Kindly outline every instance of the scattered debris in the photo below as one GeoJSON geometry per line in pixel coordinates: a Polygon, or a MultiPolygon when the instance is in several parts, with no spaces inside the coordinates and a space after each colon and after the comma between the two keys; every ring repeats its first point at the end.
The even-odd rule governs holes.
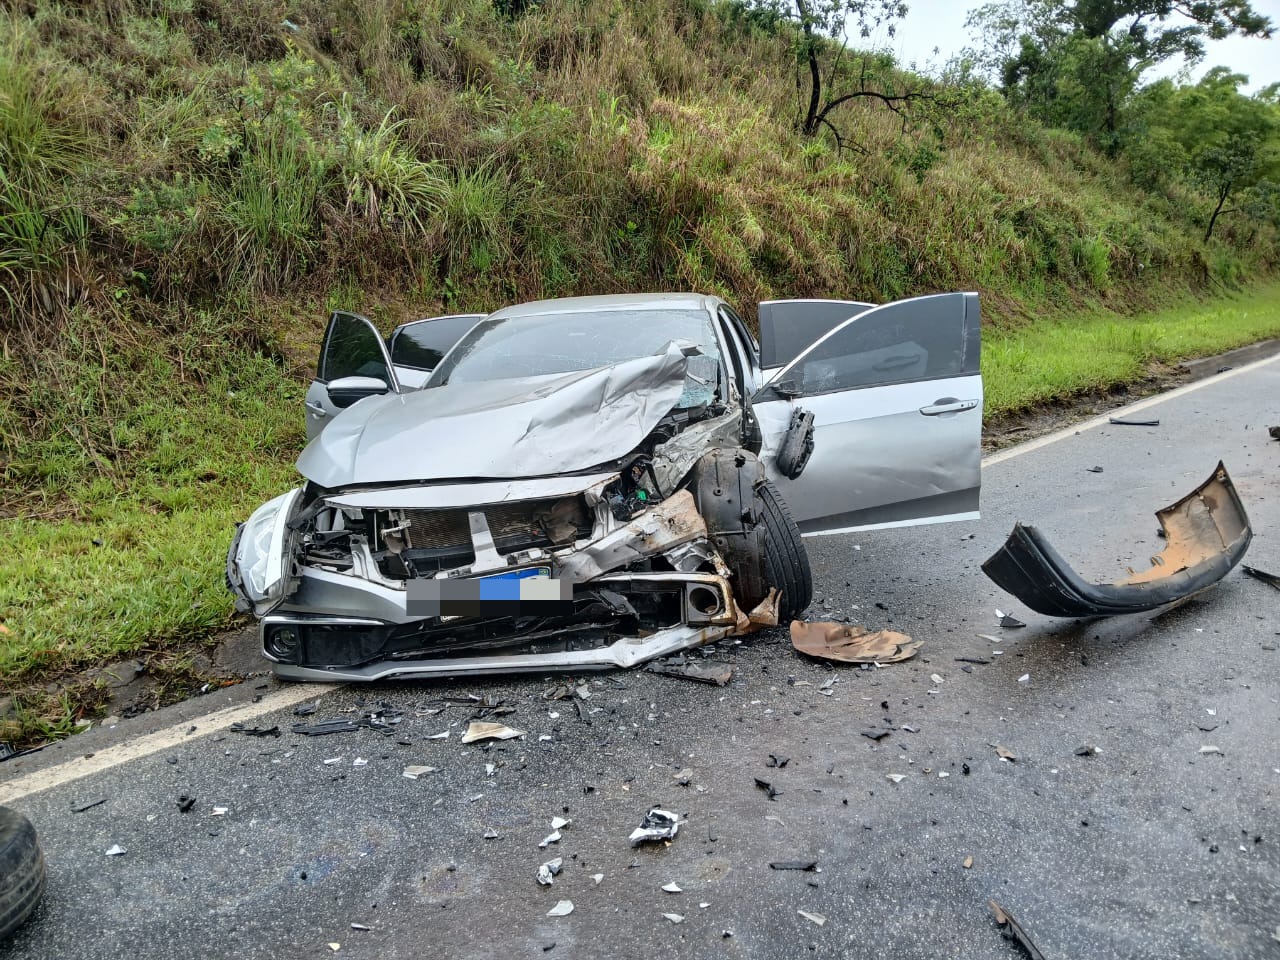
{"type": "Polygon", "coordinates": [[[998,609],[995,612],[998,625],[1003,628],[1022,628],[1026,626],[1026,623],[998,609]]]}
{"type": "Polygon", "coordinates": [[[760,789],[766,792],[770,801],[775,800],[777,796],[781,794],[781,791],[777,790],[772,783],[761,778],[756,777],[754,780],[756,786],[760,789]]]}
{"type": "Polygon", "coordinates": [[[1280,426],[1268,426],[1268,435],[1274,440],[1280,440],[1280,426]]]}
{"type": "Polygon", "coordinates": [[[1091,744],[1084,744],[1074,750],[1074,755],[1084,757],[1089,757],[1097,755],[1097,748],[1091,744]]]}
{"type": "Polygon", "coordinates": [[[603,881],[604,877],[604,873],[599,873],[590,875],[594,885],[599,885],[603,881]]]}
{"type": "Polygon", "coordinates": [[[1104,472],[1103,466],[1094,466],[1092,467],[1086,468],[1087,472],[1099,474],[1104,472]]]}
{"type": "Polygon", "coordinates": [[[1160,419],[1141,419],[1114,417],[1109,417],[1109,423],[1113,425],[1139,426],[1148,427],[1155,427],[1160,425],[1160,419]]]}
{"type": "Polygon", "coordinates": [[[817,866],[817,860],[786,860],[771,862],[769,865],[771,869],[781,871],[801,871],[812,872],[816,870],[817,866]]]}
{"type": "Polygon", "coordinates": [[[909,659],[914,656],[922,644],[903,633],[887,630],[871,632],[862,627],[829,622],[808,622],[793,620],[790,629],[793,647],[802,654],[829,660],[850,663],[893,663],[909,659]]]}
{"type": "Polygon", "coordinates": [[[326,945],[332,952],[336,953],[340,951],[341,947],[340,943],[336,942],[330,942],[326,945]]]}
{"type": "Polygon", "coordinates": [[[562,835],[559,830],[555,830],[541,841],[538,845],[540,849],[544,849],[552,844],[557,843],[562,839],[562,835]]]}
{"type": "Polygon", "coordinates": [[[865,737],[877,742],[889,736],[891,731],[887,730],[864,730],[860,733],[865,737]]]}
{"type": "Polygon", "coordinates": [[[107,802],[107,798],[102,798],[97,800],[87,802],[71,808],[71,812],[76,813],[81,813],[103,804],[107,802]]]}
{"type": "Polygon", "coordinates": [[[1001,745],[992,743],[991,745],[995,750],[1000,760],[1010,762],[1016,761],[1018,759],[1017,755],[1008,749],[1001,745]]]}
{"type": "Polygon", "coordinates": [[[118,856],[127,854],[127,850],[118,844],[115,844],[106,851],[105,855],[109,857],[118,856]]]}
{"type": "Polygon", "coordinates": [[[224,816],[228,813],[229,809],[228,807],[213,806],[210,815],[219,817],[224,816]]]}
{"type": "Polygon", "coordinates": [[[936,673],[930,675],[930,681],[936,685],[940,685],[945,682],[943,677],[936,673]]]}
{"type": "Polygon", "coordinates": [[[673,778],[678,785],[683,786],[688,786],[693,778],[693,772],[691,768],[684,768],[673,774],[673,778]]]}
{"type": "Polygon", "coordinates": [[[294,708],[293,713],[296,716],[308,716],[316,713],[319,707],[320,701],[317,700],[309,703],[300,704],[294,708]]]}
{"type": "Polygon", "coordinates": [[[336,718],[310,725],[302,724],[296,724],[291,727],[292,733],[308,736],[321,736],[339,733],[354,732],[361,728],[347,718],[336,718]]]}
{"type": "Polygon", "coordinates": [[[355,922],[351,922],[350,925],[350,929],[354,930],[363,931],[370,931],[372,928],[366,925],[355,922]]]}
{"type": "Polygon", "coordinates": [[[630,844],[634,847],[646,842],[669,841],[675,838],[681,821],[675,813],[653,806],[647,813],[640,826],[629,835],[630,844]]]}
{"type": "MultiPolygon", "coordinates": [[[[980,665],[990,665],[991,661],[987,659],[974,657],[955,657],[954,661],[962,663],[980,665]]],[[[981,637],[985,638],[985,635],[978,635],[981,637]]]]}
{"type": "Polygon", "coordinates": [[[444,740],[449,739],[451,733],[450,729],[443,732],[427,736],[423,739],[432,740],[444,740]]]}
{"type": "Polygon", "coordinates": [[[556,858],[540,865],[537,872],[537,882],[541,885],[549,886],[553,884],[553,878],[560,873],[563,865],[563,858],[556,858]]]}
{"type": "Polygon", "coordinates": [[[1026,953],[1030,960],[1044,960],[1044,956],[1039,950],[1015,918],[996,901],[993,899],[989,901],[989,906],[994,916],[995,921],[1002,930],[1003,935],[1017,943],[1026,953]]]}
{"type": "Polygon", "coordinates": [[[826,918],[822,915],[802,910],[797,910],[799,915],[821,927],[827,922],[826,918]]]}
{"type": "Polygon", "coordinates": [[[196,797],[184,793],[178,796],[176,803],[180,813],[188,813],[194,808],[196,801],[196,797]]]}
{"type": "Polygon", "coordinates": [[[733,677],[735,668],[729,663],[711,660],[693,660],[683,655],[651,663],[644,668],[649,672],[685,678],[721,686],[727,685],[733,677]]]}
{"type": "Polygon", "coordinates": [[[965,869],[971,869],[974,863],[974,859],[972,855],[967,855],[962,862],[962,867],[965,869]]]}
{"type": "Polygon", "coordinates": [[[402,773],[402,777],[414,780],[425,774],[435,772],[437,768],[425,765],[411,765],[404,767],[402,773]]]}
{"type": "Polygon", "coordinates": [[[519,731],[500,723],[481,721],[472,721],[463,735],[461,742],[466,744],[489,739],[506,740],[525,736],[524,731],[519,731]]]}
{"type": "Polygon", "coordinates": [[[1254,567],[1242,564],[1241,569],[1246,575],[1280,589],[1280,576],[1266,572],[1254,567]]]}
{"type": "Polygon", "coordinates": [[[675,882],[669,882],[660,888],[665,892],[674,894],[683,892],[682,888],[675,882]]]}
{"type": "Polygon", "coordinates": [[[682,923],[685,919],[683,915],[675,913],[663,913],[662,916],[674,924],[682,923]]]}
{"type": "Polygon", "coordinates": [[[278,726],[266,727],[247,727],[243,723],[237,722],[231,724],[229,729],[233,732],[242,734],[253,737],[279,737],[282,735],[278,726]]]}
{"type": "Polygon", "coordinates": [[[1021,683],[1025,683],[1030,681],[1030,673],[1019,676],[1017,682],[1021,683]]]}
{"type": "Polygon", "coordinates": [[[885,778],[896,784],[901,782],[906,779],[905,775],[899,774],[887,774],[885,778]]]}
{"type": "Polygon", "coordinates": [[[549,910],[546,916],[551,917],[561,917],[566,916],[572,913],[575,908],[571,900],[559,900],[556,905],[549,910]]]}
{"type": "Polygon", "coordinates": [[[501,835],[496,830],[489,828],[483,833],[483,838],[487,840],[496,839],[501,839],[501,835]]]}
{"type": "Polygon", "coordinates": [[[776,768],[785,768],[791,759],[788,757],[783,757],[773,754],[769,754],[768,759],[765,763],[765,767],[776,768]]]}
{"type": "Polygon", "coordinates": [[[1216,745],[1202,745],[1199,749],[1199,754],[1215,754],[1222,755],[1223,751],[1216,745]]]}

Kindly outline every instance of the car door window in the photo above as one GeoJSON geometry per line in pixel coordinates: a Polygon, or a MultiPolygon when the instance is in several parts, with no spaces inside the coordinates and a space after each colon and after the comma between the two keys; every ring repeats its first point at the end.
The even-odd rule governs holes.
{"type": "Polygon", "coordinates": [[[422,371],[431,371],[440,363],[444,356],[484,315],[480,314],[467,314],[420,320],[403,325],[393,333],[390,343],[391,361],[396,367],[407,367],[422,371]]]}
{"type": "Polygon", "coordinates": [[[390,385],[396,384],[389,366],[386,348],[380,336],[367,319],[355,314],[334,312],[322,350],[317,379],[326,383],[345,377],[358,376],[378,378],[390,385]]]}
{"type": "Polygon", "coordinates": [[[967,360],[968,345],[963,298],[939,296],[897,302],[864,312],[831,332],[780,374],[777,381],[787,383],[791,391],[806,396],[890,384],[961,376],[969,372],[967,360]]]}

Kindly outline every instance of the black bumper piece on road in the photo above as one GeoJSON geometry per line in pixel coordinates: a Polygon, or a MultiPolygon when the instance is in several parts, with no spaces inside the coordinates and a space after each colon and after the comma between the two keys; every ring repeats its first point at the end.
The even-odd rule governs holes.
{"type": "Polygon", "coordinates": [[[1246,512],[1221,461],[1210,478],[1193,492],[1156,514],[1166,538],[1166,548],[1152,559],[1152,567],[1115,583],[1091,584],[1079,576],[1035,527],[1017,523],[1005,544],[983,564],[982,569],[998,586],[1017,597],[1032,610],[1053,617],[1092,617],[1144,612],[1190,596],[1219,582],[1243,557],[1253,537],[1246,512]]]}

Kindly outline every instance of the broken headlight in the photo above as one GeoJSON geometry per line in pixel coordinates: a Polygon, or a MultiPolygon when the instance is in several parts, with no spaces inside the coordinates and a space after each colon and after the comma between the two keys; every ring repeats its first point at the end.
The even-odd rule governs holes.
{"type": "Polygon", "coordinates": [[[235,562],[245,597],[256,605],[262,601],[279,599],[283,586],[286,558],[284,554],[287,525],[295,504],[302,491],[301,487],[282,495],[259,507],[244,524],[239,536],[235,556],[235,562]]]}

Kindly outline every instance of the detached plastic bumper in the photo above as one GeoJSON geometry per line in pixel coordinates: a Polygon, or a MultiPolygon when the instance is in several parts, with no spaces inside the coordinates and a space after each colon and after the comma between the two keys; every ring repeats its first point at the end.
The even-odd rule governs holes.
{"type": "Polygon", "coordinates": [[[1167,540],[1164,550],[1152,558],[1152,567],[1115,583],[1095,584],[1085,581],[1074,571],[1035,527],[1017,523],[1005,544],[983,564],[982,569],[996,584],[1022,601],[1028,608],[1049,616],[1072,617],[1110,616],[1150,610],[1185,598],[1216,584],[1242,559],[1253,537],[1247,516],[1223,463],[1219,462],[1212,476],[1194,491],[1156,514],[1167,540]]]}

